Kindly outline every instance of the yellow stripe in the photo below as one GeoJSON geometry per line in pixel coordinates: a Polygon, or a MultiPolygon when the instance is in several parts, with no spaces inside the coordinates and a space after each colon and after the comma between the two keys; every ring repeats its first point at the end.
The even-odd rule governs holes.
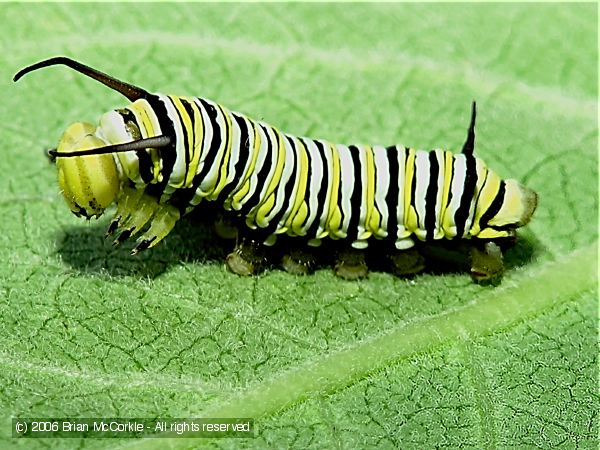
{"type": "MultiPolygon", "coordinates": [[[[475,193],[475,197],[477,200],[476,209],[472,216],[472,222],[470,228],[469,234],[476,235],[480,232],[477,215],[477,210],[481,201],[483,192],[482,191],[487,180],[488,171],[486,165],[480,160],[478,158],[476,162],[477,182],[475,193]]],[[[468,217],[471,218],[471,215],[468,217]]]]}
{"type": "Polygon", "coordinates": [[[185,187],[189,187],[193,184],[193,179],[196,173],[202,152],[202,145],[204,134],[204,121],[201,113],[193,98],[184,97],[190,105],[194,113],[193,123],[194,127],[193,133],[194,135],[194,144],[192,148],[192,151],[188,173],[185,182],[185,187]]]}
{"type": "Polygon", "coordinates": [[[373,233],[377,233],[380,224],[381,216],[375,205],[375,171],[373,150],[371,146],[365,146],[367,166],[367,187],[365,197],[362,201],[366,202],[365,233],[357,238],[361,239],[365,239],[373,233]]]}
{"type": "Polygon", "coordinates": [[[330,197],[328,213],[325,229],[318,238],[320,239],[329,235],[334,238],[340,227],[342,216],[338,204],[338,199],[340,180],[340,164],[338,151],[331,143],[329,145],[332,157],[332,181],[330,185],[330,197]]]}
{"type": "Polygon", "coordinates": [[[305,196],[308,174],[308,159],[307,152],[304,146],[302,145],[296,149],[300,152],[300,177],[299,182],[294,194],[294,201],[291,213],[288,217],[284,225],[285,227],[290,228],[295,216],[298,212],[303,201],[305,201],[305,196]]]}
{"type": "Polygon", "coordinates": [[[149,117],[146,111],[147,108],[150,108],[149,104],[144,100],[140,100],[142,101],[132,103],[130,107],[133,112],[136,113],[136,118],[138,122],[142,125],[141,133],[144,138],[149,137],[155,136],[155,131],[152,122],[149,117]]]}
{"type": "MultiPolygon", "coordinates": [[[[150,155],[152,160],[153,166],[153,181],[163,181],[159,178],[161,178],[160,169],[161,159],[157,151],[150,149],[150,155]]],[[[148,108],[142,109],[142,113],[145,117],[145,121],[150,124],[150,128],[148,128],[149,137],[157,135],[156,129],[152,120],[153,118],[151,114],[154,114],[154,112],[148,104],[148,108]]]]}
{"type": "MultiPolygon", "coordinates": [[[[153,137],[158,134],[154,125],[153,118],[156,119],[155,115],[153,117],[150,113],[154,114],[153,110],[147,101],[142,100],[132,103],[131,108],[135,114],[137,112],[136,118],[141,127],[140,131],[143,137],[153,137]]],[[[160,169],[160,158],[156,150],[151,150],[150,153],[153,165],[153,182],[159,181],[160,169]]]]}
{"type": "Polygon", "coordinates": [[[444,151],[444,179],[443,192],[441,202],[440,216],[441,220],[440,221],[441,231],[447,235],[445,231],[447,229],[448,221],[446,217],[446,213],[448,205],[451,187],[453,170],[453,165],[454,159],[453,154],[449,151],[444,151]]]}
{"type": "Polygon", "coordinates": [[[480,224],[479,222],[483,214],[487,211],[500,189],[501,181],[500,177],[493,172],[488,170],[487,179],[481,190],[478,201],[475,216],[471,230],[471,235],[474,236],[478,235],[480,230],[480,224]]]}
{"type": "MultiPolygon", "coordinates": [[[[186,145],[187,153],[187,160],[191,161],[193,153],[194,141],[193,143],[194,135],[192,130],[193,126],[189,115],[186,110],[181,101],[178,97],[173,96],[169,96],[175,107],[179,113],[182,121],[183,121],[182,126],[186,129],[186,133],[188,138],[187,147],[186,145]]],[[[176,188],[180,188],[185,185],[187,181],[187,177],[181,180],[178,184],[172,186],[176,188]]],[[[189,178],[189,172],[188,175],[189,178]]]]}
{"type": "Polygon", "coordinates": [[[249,167],[244,179],[243,183],[239,189],[231,194],[225,203],[226,210],[229,202],[235,209],[239,209],[241,207],[240,203],[249,191],[251,186],[250,178],[254,171],[256,164],[261,144],[261,138],[256,125],[252,120],[248,120],[254,131],[254,148],[252,152],[252,159],[249,167]]]}
{"type": "Polygon", "coordinates": [[[285,145],[281,134],[275,127],[270,127],[277,137],[277,159],[275,169],[264,195],[264,199],[259,203],[249,215],[249,217],[256,218],[256,223],[261,227],[266,227],[268,224],[265,217],[271,212],[273,207],[275,204],[275,191],[281,180],[281,176],[283,172],[286,152],[285,145]]]}
{"type": "Polygon", "coordinates": [[[232,127],[230,114],[228,110],[217,103],[217,106],[220,110],[225,120],[227,130],[226,131],[226,146],[225,153],[222,158],[218,163],[220,164],[220,175],[218,179],[218,182],[211,195],[208,196],[208,199],[212,200],[216,199],[226,183],[227,179],[227,172],[231,153],[232,139],[232,127]]]}
{"type": "Polygon", "coordinates": [[[407,231],[411,233],[418,229],[418,217],[415,208],[411,205],[412,197],[412,184],[415,173],[415,167],[416,151],[412,147],[409,151],[408,157],[406,158],[405,169],[404,203],[404,224],[407,231]]]}
{"type": "Polygon", "coordinates": [[[301,187],[297,192],[296,202],[301,204],[291,222],[291,229],[295,235],[302,235],[302,225],[306,220],[308,213],[308,206],[306,200],[306,193],[309,169],[308,168],[309,160],[308,162],[307,150],[303,143],[299,140],[296,140],[302,148],[303,164],[302,168],[304,169],[302,172],[301,187]]]}

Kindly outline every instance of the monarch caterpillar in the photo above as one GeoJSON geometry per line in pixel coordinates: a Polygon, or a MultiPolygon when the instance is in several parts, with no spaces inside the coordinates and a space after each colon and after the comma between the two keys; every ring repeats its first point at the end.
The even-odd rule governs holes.
{"type": "MultiPolygon", "coordinates": [[[[473,102],[467,138],[460,154],[439,149],[424,151],[402,146],[337,145],[326,141],[293,136],[203,98],[153,94],[66,57],[54,57],[23,68],[13,77],[15,82],[29,72],[52,65],[63,65],[94,79],[125,96],[132,104],[103,114],[97,127],[86,123],[73,123],[63,134],[56,149],[48,152],[56,160],[60,189],[72,212],[78,216],[98,217],[115,201],[118,207],[107,234],[118,233],[118,243],[144,230],[132,254],[157,245],[172,229],[181,216],[196,208],[204,200],[216,202],[240,223],[236,247],[226,260],[231,270],[240,274],[254,273],[265,246],[273,246],[278,236],[304,237],[309,246],[318,247],[326,237],[347,243],[338,254],[336,273],[349,279],[367,275],[364,252],[370,242],[381,241],[394,273],[401,275],[416,273],[425,267],[420,244],[444,239],[470,243],[472,277],[480,282],[497,278],[503,272],[501,242],[515,238],[515,230],[529,222],[537,205],[537,193],[513,180],[503,180],[474,155],[476,106],[473,102]]],[[[285,268],[302,271],[313,262],[307,245],[286,252],[285,268]]]]}

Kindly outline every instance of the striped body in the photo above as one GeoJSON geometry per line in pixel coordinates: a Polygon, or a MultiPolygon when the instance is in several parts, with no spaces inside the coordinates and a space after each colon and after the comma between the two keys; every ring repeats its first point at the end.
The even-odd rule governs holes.
{"type": "Polygon", "coordinates": [[[390,239],[399,250],[414,246],[413,236],[422,241],[477,237],[494,238],[508,236],[511,232],[500,224],[487,226],[506,201],[518,202],[505,194],[507,185],[479,159],[469,154],[456,154],[441,150],[424,151],[398,146],[337,145],[323,141],[288,135],[265,123],[254,121],[206,99],[157,95],[146,98],[137,100],[126,108],[105,114],[100,121],[99,133],[108,143],[115,144],[165,134],[176,136],[173,148],[113,154],[124,176],[165,203],[177,206],[182,212],[188,212],[204,199],[219,202],[226,209],[246,218],[247,227],[263,231],[266,244],[272,244],[277,234],[285,233],[292,236],[304,236],[313,245],[318,245],[323,238],[348,239],[355,248],[366,248],[368,238],[390,239]]]}
{"type": "MultiPolygon", "coordinates": [[[[267,252],[260,243],[272,245],[280,234],[304,237],[309,245],[318,246],[323,238],[342,239],[349,244],[333,250],[336,275],[353,280],[367,275],[366,253],[374,253],[397,276],[410,276],[427,268],[421,246],[411,249],[417,241],[468,239],[472,278],[479,282],[495,282],[503,272],[502,245],[513,242],[517,229],[529,223],[539,201],[536,192],[512,179],[502,180],[474,155],[476,104],[473,100],[467,136],[459,155],[443,150],[422,151],[402,146],[339,145],[320,140],[292,136],[203,98],[156,95],[70,58],[58,55],[27,66],[15,73],[14,82],[33,71],[55,65],[65,65],[121,94],[131,102],[127,107],[103,114],[98,126],[82,122],[72,123],[64,132],[56,149],[48,150],[49,157],[56,161],[59,188],[73,214],[88,219],[101,216],[113,203],[117,208],[106,235],[116,235],[115,244],[139,234],[131,255],[158,245],[174,228],[181,216],[199,206],[203,200],[214,202],[242,220],[253,231],[247,234],[236,222],[213,211],[217,233],[224,238],[236,237],[235,249],[225,257],[228,268],[238,275],[251,275],[277,256],[277,250],[267,252]],[[367,247],[370,238],[385,240],[384,246],[374,252],[356,251],[367,247]]],[[[333,246],[325,246],[325,252],[310,252],[289,242],[281,246],[280,265],[288,272],[302,274],[310,272],[318,262],[317,254],[329,257],[333,246]]]]}

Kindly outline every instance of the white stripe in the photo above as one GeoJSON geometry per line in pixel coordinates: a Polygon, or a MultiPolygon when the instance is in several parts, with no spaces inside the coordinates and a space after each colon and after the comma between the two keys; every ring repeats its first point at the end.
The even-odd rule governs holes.
{"type": "Polygon", "coordinates": [[[450,189],[451,197],[450,202],[445,212],[445,216],[449,216],[451,223],[450,228],[444,229],[445,237],[450,238],[456,237],[457,229],[455,221],[456,213],[459,207],[464,192],[466,179],[466,157],[463,153],[453,155],[453,177],[450,189]]]}
{"type": "MultiPolygon", "coordinates": [[[[261,186],[258,203],[249,213],[248,216],[255,214],[260,207],[262,203],[266,200],[268,187],[275,174],[278,159],[279,147],[278,137],[272,127],[266,126],[267,133],[271,142],[271,152],[265,156],[270,157],[271,163],[269,170],[265,179],[260,181],[261,186]]],[[[262,228],[267,227],[267,221],[257,224],[262,228]]]]}
{"type": "Polygon", "coordinates": [[[165,194],[169,195],[182,186],[182,184],[185,178],[186,160],[186,155],[185,136],[182,129],[182,124],[177,111],[171,100],[166,96],[162,95],[158,95],[159,100],[164,104],[169,118],[173,124],[175,132],[176,142],[176,157],[172,171],[169,177],[169,181],[167,186],[165,186],[165,194]]]}
{"type": "Polygon", "coordinates": [[[210,169],[205,178],[201,182],[199,189],[207,195],[212,194],[215,187],[219,174],[221,168],[221,164],[226,150],[226,127],[227,127],[225,118],[221,112],[221,110],[217,104],[211,101],[203,99],[208,103],[214,106],[216,113],[216,119],[219,126],[219,131],[221,139],[219,148],[215,159],[211,161],[203,161],[210,164],[210,169]]]}
{"type": "MultiPolygon", "coordinates": [[[[108,144],[118,144],[132,142],[133,138],[129,134],[123,118],[117,111],[111,111],[102,115],[98,126],[95,133],[98,138],[108,144]]],[[[127,178],[131,180],[137,185],[146,186],[141,177],[139,171],[139,160],[135,151],[129,152],[121,152],[113,154],[113,158],[119,162],[117,165],[123,172],[127,178]]]]}
{"type": "MultiPolygon", "coordinates": [[[[198,98],[194,98],[194,102],[198,108],[202,117],[203,125],[203,144],[195,175],[201,173],[205,163],[206,162],[210,164],[210,161],[206,161],[207,156],[212,142],[213,132],[213,128],[209,117],[202,104],[198,98]]],[[[190,204],[194,206],[200,203],[201,199],[208,194],[202,190],[202,185],[200,185],[195,192],[190,204]]]]}
{"type": "Polygon", "coordinates": [[[311,164],[311,172],[310,179],[308,182],[306,198],[309,208],[308,216],[305,225],[302,229],[304,235],[308,229],[314,223],[318,210],[318,196],[320,192],[321,183],[324,177],[323,164],[319,151],[314,142],[310,139],[305,139],[306,146],[311,164]]]}
{"type": "MultiPolygon", "coordinates": [[[[363,235],[366,230],[367,198],[368,177],[367,170],[368,163],[367,162],[367,152],[369,151],[364,145],[356,145],[358,151],[361,177],[360,181],[361,195],[360,211],[354,213],[360,213],[359,220],[357,226],[357,236],[359,237],[363,235]]],[[[368,244],[356,241],[352,245],[356,248],[365,248],[368,244]]],[[[355,189],[359,186],[355,181],[355,189]]]]}
{"type": "MultiPolygon", "coordinates": [[[[285,187],[292,174],[295,163],[295,158],[294,153],[287,143],[284,135],[283,138],[284,145],[283,149],[285,157],[283,171],[275,192],[276,197],[275,200],[275,204],[271,211],[266,217],[267,223],[271,221],[275,215],[279,213],[283,207],[287,207],[288,209],[291,207],[289,203],[291,200],[285,196],[285,187]]],[[[287,231],[278,226],[275,233],[280,233],[287,231]]]]}
{"type": "Polygon", "coordinates": [[[320,236],[326,228],[326,224],[329,213],[329,205],[332,195],[333,173],[333,157],[332,153],[334,150],[331,144],[325,141],[319,140],[323,148],[323,152],[325,159],[323,167],[327,172],[328,176],[328,183],[326,187],[326,192],[325,203],[319,221],[319,226],[316,233],[316,236],[320,236]]]}
{"type": "Polygon", "coordinates": [[[416,151],[415,166],[415,183],[414,203],[418,218],[418,227],[414,232],[417,237],[421,240],[425,240],[427,233],[425,229],[426,205],[426,195],[430,180],[430,171],[429,152],[421,150],[416,151]]]}
{"type": "MultiPolygon", "coordinates": [[[[236,179],[235,167],[240,157],[240,150],[241,144],[240,140],[241,136],[241,132],[237,120],[233,116],[233,115],[230,111],[231,124],[232,146],[229,160],[227,170],[227,176],[225,184],[223,188],[233,183],[237,186],[243,178],[243,173],[236,179]]],[[[247,160],[246,164],[249,162],[247,160]]]]}
{"type": "Polygon", "coordinates": [[[373,148],[375,172],[375,205],[381,216],[381,227],[377,231],[376,236],[383,238],[388,235],[387,225],[388,221],[388,206],[385,200],[389,189],[390,178],[389,167],[389,163],[387,157],[387,152],[385,148],[381,146],[374,146],[373,148]]]}
{"type": "Polygon", "coordinates": [[[336,146],[340,159],[340,165],[341,173],[340,180],[341,190],[340,194],[342,199],[338,199],[338,205],[340,205],[342,213],[342,219],[341,229],[336,233],[336,237],[343,238],[347,237],[349,223],[352,212],[351,205],[351,198],[355,185],[356,180],[354,178],[354,166],[350,152],[347,146],[338,144],[336,146]]]}
{"type": "MultiPolygon", "coordinates": [[[[404,221],[405,200],[404,202],[405,189],[410,189],[410,186],[405,186],[406,180],[406,149],[402,146],[397,146],[398,176],[398,194],[397,211],[390,211],[389,214],[397,214],[397,223],[398,229],[396,234],[396,238],[399,239],[406,237],[407,233],[404,221]]],[[[389,230],[393,232],[395,230],[389,230]]]]}
{"type": "Polygon", "coordinates": [[[255,191],[257,187],[258,181],[258,174],[264,164],[265,160],[268,155],[267,146],[267,140],[263,131],[261,127],[255,123],[257,132],[260,137],[260,146],[258,150],[258,155],[256,163],[254,169],[250,178],[250,187],[248,191],[244,197],[240,200],[239,205],[240,209],[246,204],[255,191]]]}
{"type": "Polygon", "coordinates": [[[437,194],[435,208],[435,227],[433,235],[433,239],[440,239],[444,237],[443,231],[441,225],[441,216],[443,191],[444,187],[445,159],[445,155],[444,151],[439,149],[435,149],[435,155],[437,159],[439,168],[437,180],[435,180],[437,183],[437,194]]]}
{"type": "MultiPolygon", "coordinates": [[[[243,119],[247,127],[248,145],[248,155],[245,159],[244,167],[240,177],[233,181],[236,183],[234,188],[228,196],[226,204],[230,203],[230,207],[238,211],[243,204],[235,202],[233,198],[244,185],[249,172],[251,163],[253,159],[255,151],[254,146],[255,146],[255,133],[254,128],[256,125],[249,119],[243,115],[238,113],[234,113],[243,119]]],[[[260,151],[260,147],[256,152],[260,151]]]]}
{"type": "MultiPolygon", "coordinates": [[[[287,228],[284,225],[287,220],[292,212],[295,195],[298,189],[300,181],[300,170],[296,170],[295,176],[293,182],[293,187],[291,197],[285,200],[287,209],[280,219],[277,226],[277,233],[289,232],[291,230],[287,228]]],[[[292,156],[294,161],[295,167],[301,167],[301,162],[300,151],[297,147],[295,152],[286,138],[284,142],[286,154],[286,160],[288,155],[292,156]]],[[[291,172],[289,176],[291,178],[291,172]]]]}

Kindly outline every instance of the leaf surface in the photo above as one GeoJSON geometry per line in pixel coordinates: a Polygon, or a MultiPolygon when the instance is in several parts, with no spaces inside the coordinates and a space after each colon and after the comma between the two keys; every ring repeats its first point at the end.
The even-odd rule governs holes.
{"type": "Polygon", "coordinates": [[[598,205],[597,112],[597,5],[588,4],[484,4],[480,5],[356,4],[2,4],[0,83],[2,87],[0,190],[0,446],[20,448],[187,448],[204,447],[423,448],[444,447],[501,448],[596,448],[598,432],[597,352],[597,243],[598,205]],[[517,247],[506,256],[509,269],[501,287],[480,287],[462,273],[425,274],[407,281],[379,272],[360,282],[345,282],[324,269],[304,279],[276,270],[251,278],[238,278],[222,266],[227,249],[193,221],[182,221],[162,245],[135,258],[128,255],[130,247],[114,248],[103,238],[108,216],[89,224],[72,217],[58,192],[55,172],[41,151],[54,146],[69,122],[96,122],[102,113],[127,103],[122,97],[64,68],[45,69],[13,84],[11,78],[24,65],[55,55],[68,55],[150,91],[206,97],[290,132],[339,142],[400,143],[420,148],[461,148],[473,98],[478,101],[477,155],[504,178],[516,178],[538,192],[541,204],[517,247]],[[11,417],[162,417],[255,416],[258,432],[253,440],[15,440],[10,437],[11,417]]]}

